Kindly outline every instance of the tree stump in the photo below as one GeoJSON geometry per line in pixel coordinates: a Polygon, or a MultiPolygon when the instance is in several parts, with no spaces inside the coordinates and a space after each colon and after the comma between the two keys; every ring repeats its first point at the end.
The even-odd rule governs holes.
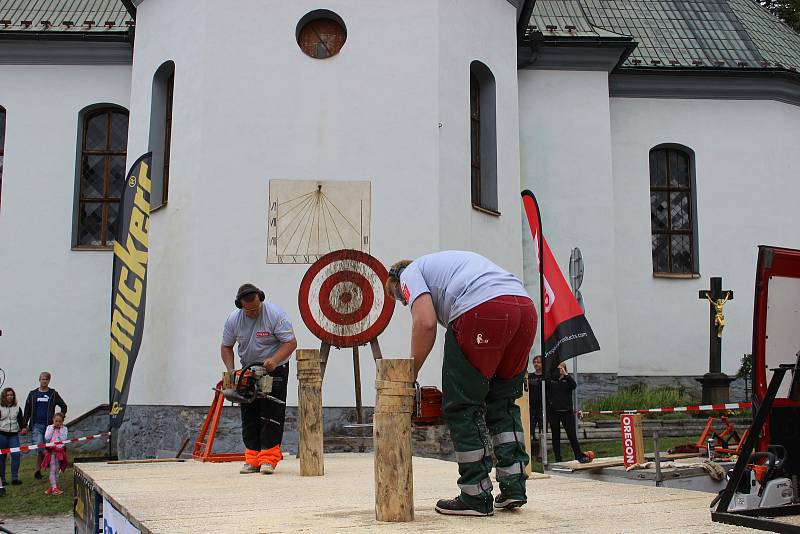
{"type": "Polygon", "coordinates": [[[414,399],[413,359],[381,359],[376,361],[377,369],[376,392],[376,402],[373,425],[375,476],[375,508],[377,521],[404,522],[413,521],[414,515],[411,435],[411,417],[414,399]]]}
{"type": "Polygon", "coordinates": [[[302,476],[324,476],[322,407],[321,386],[322,382],[320,370],[320,351],[316,349],[300,349],[296,351],[298,384],[299,424],[299,441],[298,454],[300,461],[300,471],[302,476]]]}

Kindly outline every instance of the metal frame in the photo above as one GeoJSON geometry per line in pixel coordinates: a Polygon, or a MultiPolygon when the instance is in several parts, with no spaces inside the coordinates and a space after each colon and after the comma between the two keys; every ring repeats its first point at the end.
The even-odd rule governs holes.
{"type": "Polygon", "coordinates": [[[2,197],[2,172],[4,152],[5,130],[5,125],[7,118],[6,111],[4,107],[0,105],[0,115],[3,115],[2,129],[0,129],[0,200],[2,197]]]}
{"type": "Polygon", "coordinates": [[[775,517],[794,515],[800,515],[800,504],[793,504],[784,506],[731,512],[728,508],[733,498],[736,489],[744,473],[745,468],[754,449],[768,416],[771,411],[777,392],[786,372],[797,367],[793,364],[783,364],[775,369],[762,403],[758,408],[751,427],[748,433],[726,487],[721,494],[716,509],[711,514],[712,520],[716,522],[742,526],[763,530],[782,533],[800,534],[800,526],[783,523],[774,520],[775,517]]]}
{"type": "Polygon", "coordinates": [[[665,229],[651,229],[651,235],[656,236],[665,236],[667,240],[667,247],[668,263],[666,271],[657,271],[654,263],[652,272],[665,273],[671,273],[692,274],[697,272],[696,264],[695,239],[694,231],[696,216],[694,208],[694,189],[693,154],[683,146],[668,144],[662,144],[650,149],[648,156],[651,166],[653,158],[665,157],[666,171],[665,177],[666,185],[653,185],[654,175],[652,166],[650,168],[650,188],[651,196],[654,192],[665,194],[667,204],[665,229]],[[685,193],[688,197],[688,229],[672,229],[672,193],[685,193]],[[676,270],[673,264],[672,241],[673,236],[688,236],[689,240],[690,261],[689,271],[676,270]],[[686,158],[687,176],[688,185],[684,187],[671,185],[673,173],[678,171],[672,168],[671,156],[674,152],[677,158],[686,158]]]}
{"type": "Polygon", "coordinates": [[[89,249],[107,249],[113,246],[113,240],[108,239],[108,225],[110,205],[115,204],[119,205],[121,201],[121,196],[110,196],[111,178],[111,163],[113,157],[123,157],[123,181],[125,171],[124,166],[127,153],[127,134],[126,136],[126,149],[115,149],[111,147],[113,120],[115,114],[124,115],[129,122],[129,111],[123,108],[114,106],[99,107],[89,112],[83,117],[79,177],[79,191],[78,208],[76,216],[76,248],[89,249]],[[83,205],[88,203],[101,204],[100,245],[95,245],[81,243],[81,212],[83,205]],[[103,191],[101,197],[88,197],[84,195],[86,165],[88,156],[97,156],[103,158],[103,191]],[[106,124],[106,135],[104,149],[89,149],[86,145],[90,120],[98,116],[105,116],[106,124]]]}
{"type": "Polygon", "coordinates": [[[480,131],[481,127],[481,111],[480,107],[481,85],[477,75],[471,71],[470,74],[470,133],[471,139],[470,143],[471,149],[471,201],[473,207],[483,207],[481,201],[481,157],[480,159],[481,145],[480,131]]]}
{"type": "Polygon", "coordinates": [[[207,415],[202,425],[193,449],[192,459],[203,462],[222,462],[245,461],[245,453],[212,453],[215,437],[219,423],[222,409],[224,404],[224,398],[221,393],[222,387],[222,381],[219,381],[214,389],[215,394],[207,415]]]}
{"type": "MultiPolygon", "coordinates": [[[[72,508],[73,514],[73,522],[75,534],[81,534],[87,532],[96,533],[102,531],[102,524],[100,520],[102,503],[102,497],[96,489],[93,482],[80,471],[76,469],[73,479],[73,504],[72,508]],[[76,514],[76,508],[79,497],[78,494],[78,485],[84,485],[87,489],[87,497],[92,500],[91,509],[86,511],[92,514],[90,518],[82,520],[79,526],[76,514]]],[[[12,532],[0,528],[0,532],[12,532]]]]}

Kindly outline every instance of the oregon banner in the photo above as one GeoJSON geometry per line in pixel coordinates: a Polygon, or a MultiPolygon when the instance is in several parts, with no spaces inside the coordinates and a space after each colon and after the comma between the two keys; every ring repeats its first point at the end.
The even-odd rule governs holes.
{"type": "Polygon", "coordinates": [[[148,233],[150,213],[150,200],[151,184],[150,180],[151,152],[139,158],[132,166],[128,173],[120,204],[114,253],[111,306],[110,347],[111,367],[110,384],[111,428],[118,428],[122,423],[128,396],[132,372],[142,340],[144,321],[147,266],[148,262],[148,233]]]}
{"type": "Polygon", "coordinates": [[[532,191],[526,190],[522,192],[523,203],[533,238],[537,264],[540,275],[542,301],[540,305],[543,310],[541,314],[543,319],[543,353],[551,370],[558,363],[579,355],[599,350],[599,345],[581,308],[571,291],[546,241],[542,235],[538,205],[532,191]]]}

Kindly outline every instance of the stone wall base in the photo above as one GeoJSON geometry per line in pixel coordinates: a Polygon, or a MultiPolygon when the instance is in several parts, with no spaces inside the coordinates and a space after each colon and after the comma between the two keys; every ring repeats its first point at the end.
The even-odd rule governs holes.
{"type": "MultiPolygon", "coordinates": [[[[135,459],[174,456],[188,437],[189,443],[184,452],[191,453],[200,428],[209,408],[205,406],[187,406],[129,405],[126,410],[125,420],[121,428],[112,438],[112,451],[122,459],[135,459]]],[[[591,399],[604,397],[614,393],[620,388],[640,384],[652,387],[679,385],[685,387],[688,393],[699,402],[701,389],[694,377],[678,376],[620,376],[610,373],[581,373],[578,377],[579,403],[591,399]]],[[[325,452],[363,452],[372,450],[372,427],[350,428],[346,426],[356,422],[355,408],[347,407],[324,407],[323,411],[325,452]]],[[[414,455],[449,460],[454,460],[453,446],[445,426],[415,427],[412,434],[414,455]]],[[[222,453],[243,452],[239,406],[225,406],[223,411],[214,445],[214,452],[222,453]]],[[[106,431],[108,424],[108,417],[105,411],[99,411],[70,426],[70,434],[76,437],[106,431]]],[[[282,449],[287,454],[296,455],[298,448],[298,407],[287,407],[285,429],[282,449]]],[[[81,443],[75,450],[103,455],[109,451],[105,439],[81,443]]],[[[731,384],[731,402],[745,401],[744,380],[737,380],[731,384]]],[[[372,421],[372,407],[365,407],[365,420],[372,421]]]]}

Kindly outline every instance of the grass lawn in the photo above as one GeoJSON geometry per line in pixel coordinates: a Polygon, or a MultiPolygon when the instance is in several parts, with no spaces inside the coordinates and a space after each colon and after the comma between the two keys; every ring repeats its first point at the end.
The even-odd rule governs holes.
{"type": "MultiPolygon", "coordinates": [[[[580,441],[582,451],[593,450],[598,458],[620,456],[622,455],[622,445],[620,440],[603,440],[601,441],[580,441]]],[[[664,437],[659,439],[659,447],[663,453],[668,449],[676,445],[696,442],[698,436],[673,437],[664,437]]],[[[562,431],[561,447],[563,460],[568,461],[574,459],[571,448],[568,441],[562,431]]],[[[654,449],[652,438],[645,438],[645,453],[652,453],[654,449]]],[[[550,436],[548,434],[548,459],[552,464],[555,460],[552,450],[552,445],[549,441],[550,436]]],[[[533,469],[538,472],[542,471],[542,462],[534,462],[533,469]]]]}
{"type": "Polygon", "coordinates": [[[73,476],[72,457],[70,457],[70,466],[59,476],[59,487],[65,492],[59,496],[44,495],[44,491],[49,487],[48,473],[43,472],[43,480],[34,479],[36,455],[33,451],[22,455],[20,470],[20,479],[24,484],[16,486],[11,485],[10,464],[10,459],[7,458],[6,473],[7,480],[5,497],[0,497],[0,518],[24,516],[40,516],[71,513],[73,505],[73,476]]]}

